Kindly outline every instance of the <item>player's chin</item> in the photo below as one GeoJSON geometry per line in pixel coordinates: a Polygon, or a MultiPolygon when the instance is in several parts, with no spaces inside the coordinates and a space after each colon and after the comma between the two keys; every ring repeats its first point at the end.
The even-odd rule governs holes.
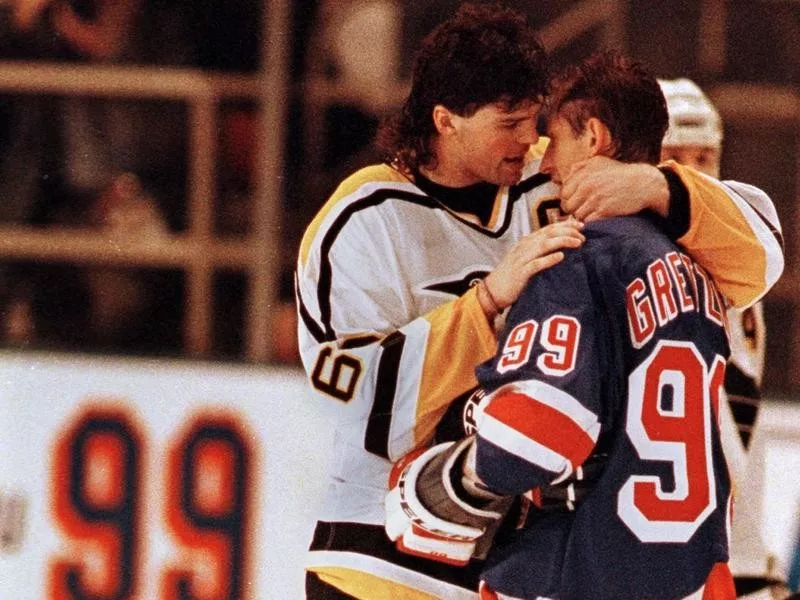
{"type": "Polygon", "coordinates": [[[505,159],[501,165],[498,174],[498,183],[505,185],[513,185],[519,182],[522,177],[524,162],[522,159],[505,159]]]}

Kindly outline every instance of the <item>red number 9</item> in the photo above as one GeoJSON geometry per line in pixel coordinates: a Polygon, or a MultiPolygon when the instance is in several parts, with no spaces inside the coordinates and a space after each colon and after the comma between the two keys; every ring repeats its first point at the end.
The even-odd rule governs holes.
{"type": "Polygon", "coordinates": [[[554,315],[543,322],[541,344],[547,351],[541,354],[537,361],[537,366],[546,374],[557,376],[563,376],[571,372],[575,367],[581,329],[579,321],[573,317],[561,315],[554,315]]]}
{"type": "Polygon", "coordinates": [[[515,326],[513,330],[509,333],[497,365],[497,372],[502,373],[517,369],[529,360],[531,353],[535,336],[538,329],[538,323],[534,320],[529,320],[515,326]]]}
{"type": "Polygon", "coordinates": [[[618,515],[642,542],[686,542],[717,506],[713,459],[711,450],[713,419],[712,403],[718,402],[719,388],[722,384],[725,362],[719,355],[709,369],[694,344],[662,341],[648,358],[630,375],[626,427],[629,438],[643,460],[664,461],[672,463],[675,487],[671,492],[664,491],[661,479],[651,475],[632,475],[618,493],[618,515]],[[667,393],[671,393],[671,405],[665,405],[667,393]]]}

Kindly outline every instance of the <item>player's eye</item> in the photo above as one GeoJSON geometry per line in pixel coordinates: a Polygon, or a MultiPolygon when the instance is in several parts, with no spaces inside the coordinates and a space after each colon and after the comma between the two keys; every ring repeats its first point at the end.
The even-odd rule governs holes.
{"type": "Polygon", "coordinates": [[[517,128],[526,123],[527,119],[516,119],[508,121],[503,121],[499,124],[503,129],[512,130],[517,128]]]}

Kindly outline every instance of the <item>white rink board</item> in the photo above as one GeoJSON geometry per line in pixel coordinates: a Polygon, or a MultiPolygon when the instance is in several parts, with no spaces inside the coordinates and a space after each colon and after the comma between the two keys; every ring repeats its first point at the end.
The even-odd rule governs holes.
{"type": "Polygon", "coordinates": [[[761,506],[761,519],[764,530],[764,538],[769,552],[775,556],[784,570],[788,572],[796,546],[800,541],[800,400],[794,398],[794,402],[765,402],[758,418],[756,432],[751,441],[749,461],[762,466],[762,470],[755,469],[756,476],[762,485],[761,506]]]}
{"type": "MultiPolygon", "coordinates": [[[[311,536],[314,512],[321,500],[331,435],[329,423],[337,403],[311,394],[300,370],[226,366],[188,362],[0,353],[0,600],[51,600],[54,596],[48,583],[59,578],[51,563],[65,557],[90,567],[81,585],[103,584],[102,573],[115,568],[107,553],[95,551],[55,514],[56,489],[69,490],[65,481],[54,476],[59,439],[68,439],[90,404],[124,410],[134,425],[141,454],[141,475],[134,495],[140,499],[138,557],[133,563],[137,593],[129,597],[165,600],[159,589],[166,569],[178,562],[199,574],[198,585],[214,586],[215,562],[202,553],[189,554],[166,518],[167,490],[179,485],[174,477],[167,482],[169,449],[180,442],[197,412],[235,418],[251,451],[250,475],[245,483],[251,495],[242,598],[287,600],[303,598],[303,555],[311,536]],[[18,521],[7,511],[10,497],[23,497],[26,508],[20,536],[16,537],[18,521]],[[3,536],[11,531],[11,542],[3,536]]],[[[765,402],[752,451],[763,464],[762,517],[767,545],[786,566],[796,537],[800,490],[800,403],[765,402]]],[[[229,597],[203,593],[210,588],[200,588],[195,597],[229,597]]],[[[101,478],[98,489],[106,489],[101,478]]]]}
{"type": "MultiPolygon", "coordinates": [[[[21,495],[27,505],[22,539],[18,548],[0,548],[0,600],[49,600],[53,594],[48,591],[49,561],[61,556],[93,558],[89,547],[68,538],[52,513],[54,486],[51,475],[56,436],[64,433],[90,397],[114,398],[137,421],[143,451],[141,485],[137,493],[142,497],[140,536],[142,540],[137,568],[138,599],[160,599],[157,586],[163,570],[177,559],[181,550],[164,519],[166,448],[177,441],[194,413],[202,409],[232,411],[252,436],[253,458],[249,484],[253,502],[248,530],[249,570],[243,585],[246,599],[290,599],[303,597],[302,555],[310,540],[314,511],[324,487],[326,445],[330,439],[319,397],[311,395],[301,370],[235,367],[181,362],[63,357],[0,353],[0,500],[21,495]]],[[[13,530],[13,523],[0,511],[0,528],[13,530]]],[[[213,562],[200,558],[199,569],[213,569],[213,562]]]]}

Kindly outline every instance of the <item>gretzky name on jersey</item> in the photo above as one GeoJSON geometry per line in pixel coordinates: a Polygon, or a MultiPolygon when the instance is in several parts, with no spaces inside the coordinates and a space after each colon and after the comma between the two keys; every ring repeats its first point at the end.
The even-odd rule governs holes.
{"type": "Polygon", "coordinates": [[[727,329],[726,314],[723,301],[719,292],[707,273],[687,255],[673,251],[651,262],[646,269],[646,276],[635,278],[627,287],[627,311],[632,345],[637,349],[641,348],[651,340],[657,328],[665,326],[682,313],[694,310],[702,313],[713,322],[727,329]]]}

